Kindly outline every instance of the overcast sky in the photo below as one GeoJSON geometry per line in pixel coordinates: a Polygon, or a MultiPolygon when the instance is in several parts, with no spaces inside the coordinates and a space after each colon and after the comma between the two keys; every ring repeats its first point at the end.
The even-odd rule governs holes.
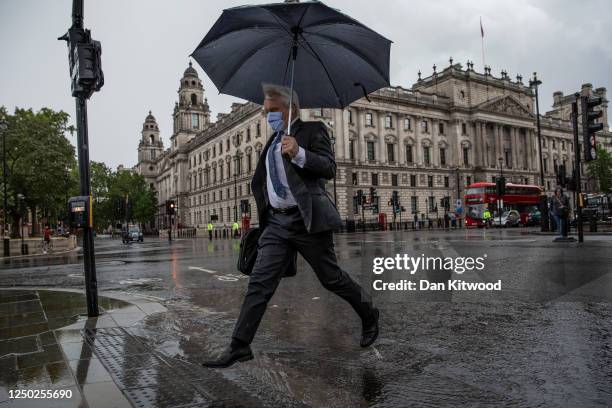
{"type": "MultiPolygon", "coordinates": [[[[543,83],[541,89],[541,112],[549,111],[554,91],[575,92],[584,81],[611,89],[612,55],[612,2],[605,0],[514,0],[510,1],[456,0],[409,1],[329,0],[327,4],[355,18],[393,41],[391,52],[391,84],[410,87],[416,79],[419,68],[425,76],[430,74],[434,63],[439,67],[446,67],[450,56],[465,65],[467,59],[473,60],[478,71],[483,72],[479,18],[482,17],[485,35],[485,59],[496,77],[505,68],[513,78],[519,73],[527,80],[535,70],[543,83]]],[[[163,1],[157,0],[85,0],[85,27],[91,29],[93,38],[102,42],[105,84],[101,92],[94,94],[89,102],[89,132],[92,160],[103,161],[114,168],[119,164],[133,166],[136,162],[141,126],[149,110],[156,116],[166,148],[172,129],[171,115],[181,76],[189,61],[188,57],[225,7],[247,4],[242,1],[196,0],[163,1]]],[[[0,0],[0,103],[12,112],[15,107],[31,107],[36,110],[45,106],[75,115],[74,99],[70,95],[66,44],[56,39],[66,32],[71,22],[71,0],[0,0]]],[[[202,79],[214,119],[218,112],[226,112],[235,98],[219,94],[198,65],[194,64],[202,79]]],[[[76,145],[76,136],[70,139],[76,145]]]]}

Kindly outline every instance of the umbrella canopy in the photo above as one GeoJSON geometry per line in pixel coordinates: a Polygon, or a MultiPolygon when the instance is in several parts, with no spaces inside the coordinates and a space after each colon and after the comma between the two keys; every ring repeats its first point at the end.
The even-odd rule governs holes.
{"type": "Polygon", "coordinates": [[[317,1],[284,3],[237,7],[225,10],[192,54],[193,58],[200,64],[220,92],[258,103],[263,105],[262,83],[280,84],[291,87],[299,94],[300,108],[342,108],[363,96],[389,84],[390,41],[357,21],[317,1]]]}

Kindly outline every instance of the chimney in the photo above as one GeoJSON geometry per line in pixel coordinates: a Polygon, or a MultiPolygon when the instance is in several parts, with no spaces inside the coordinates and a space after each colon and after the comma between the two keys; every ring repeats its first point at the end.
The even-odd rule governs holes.
{"type": "Polygon", "coordinates": [[[563,92],[561,91],[557,91],[553,93],[553,106],[556,106],[560,104],[563,97],[563,92]]]}
{"type": "Polygon", "coordinates": [[[584,96],[590,96],[590,95],[592,92],[592,84],[590,83],[583,83],[581,87],[581,95],[584,96]]]}

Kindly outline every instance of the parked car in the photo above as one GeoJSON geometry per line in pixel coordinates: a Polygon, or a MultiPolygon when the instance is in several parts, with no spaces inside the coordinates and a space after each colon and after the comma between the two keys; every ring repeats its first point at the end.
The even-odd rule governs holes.
{"type": "Polygon", "coordinates": [[[139,242],[143,242],[143,234],[139,227],[135,226],[132,226],[122,232],[122,242],[124,243],[135,242],[135,241],[139,242]]]}
{"type": "Polygon", "coordinates": [[[541,221],[541,212],[538,210],[537,210],[530,212],[527,216],[526,221],[526,225],[530,226],[535,225],[540,225],[541,221]]]}
{"type": "Polygon", "coordinates": [[[507,227],[520,226],[520,213],[516,210],[510,210],[502,213],[501,218],[501,225],[499,216],[493,217],[493,226],[500,226],[507,227]]]}

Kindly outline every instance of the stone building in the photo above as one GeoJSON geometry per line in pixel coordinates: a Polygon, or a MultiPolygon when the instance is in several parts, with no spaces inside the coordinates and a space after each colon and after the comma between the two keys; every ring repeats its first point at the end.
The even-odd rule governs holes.
{"type": "MultiPolygon", "coordinates": [[[[469,61],[466,69],[451,60],[450,64],[439,72],[435,66],[431,75],[417,80],[410,89],[398,86],[381,89],[343,109],[308,109],[301,112],[302,120],[322,120],[328,127],[337,163],[336,182],[328,181],[327,188],[344,220],[362,218],[355,212],[354,197],[359,189],[368,194],[373,187],[380,198],[380,211],[391,217],[392,209],[388,203],[394,190],[398,191],[401,204],[407,210],[401,216],[412,219],[414,214],[436,217],[444,215],[440,200],[447,196],[454,207],[457,199],[461,199],[465,186],[478,181],[493,181],[499,174],[501,165],[508,182],[540,185],[540,164],[536,122],[534,93],[519,74],[514,80],[504,71],[496,78],[488,67],[483,74],[476,71],[469,61]]],[[[169,149],[163,150],[155,120],[150,114],[146,118],[139,147],[139,162],[135,168],[157,189],[159,208],[158,226],[163,228],[171,222],[165,214],[165,200],[174,200],[178,207],[175,225],[202,227],[215,215],[217,225],[229,224],[240,217],[240,200],[249,200],[251,223],[257,225],[255,205],[250,189],[250,181],[262,148],[271,133],[260,106],[253,103],[233,104],[230,113],[219,114],[215,122],[210,122],[210,112],[198,74],[190,64],[180,81],[179,98],[173,113],[174,123],[169,149]]],[[[555,167],[564,163],[569,170],[574,161],[574,146],[569,114],[573,97],[555,91],[553,109],[541,115],[542,159],[545,189],[550,192],[556,185],[555,167]]],[[[612,135],[608,128],[606,89],[584,84],[580,92],[585,95],[596,95],[604,97],[604,130],[599,137],[599,144],[612,151],[612,135]]],[[[583,187],[593,187],[586,176],[582,178],[583,187]]],[[[365,214],[369,221],[377,216],[370,212],[365,214]]]]}

